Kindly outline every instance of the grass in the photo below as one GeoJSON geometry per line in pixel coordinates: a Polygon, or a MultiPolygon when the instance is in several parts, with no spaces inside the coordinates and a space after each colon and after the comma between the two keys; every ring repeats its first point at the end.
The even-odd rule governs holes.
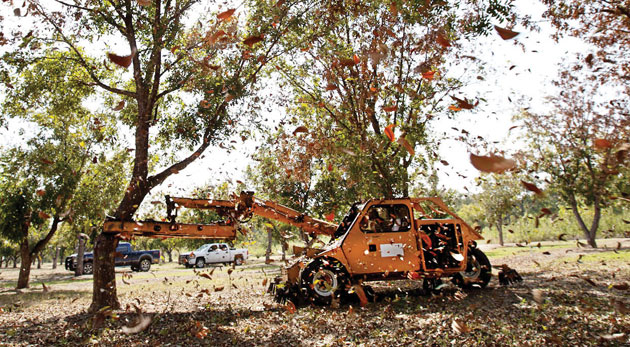
{"type": "Polygon", "coordinates": [[[527,252],[541,253],[552,250],[557,249],[563,249],[575,247],[575,245],[571,242],[565,242],[567,243],[548,245],[541,245],[541,248],[531,244],[524,247],[510,246],[504,247],[500,247],[485,251],[483,252],[489,257],[494,258],[498,258],[507,257],[527,252]]]}

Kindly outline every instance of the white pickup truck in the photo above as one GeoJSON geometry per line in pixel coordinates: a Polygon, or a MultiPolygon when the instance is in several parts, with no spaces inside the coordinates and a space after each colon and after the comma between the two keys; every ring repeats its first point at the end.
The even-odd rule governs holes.
{"type": "Polygon", "coordinates": [[[195,266],[198,268],[203,268],[206,264],[223,263],[225,264],[232,263],[239,265],[243,264],[248,258],[248,250],[244,248],[240,249],[231,248],[227,243],[211,243],[209,244],[204,244],[196,250],[187,254],[181,254],[179,258],[179,264],[183,264],[188,268],[195,266]]]}

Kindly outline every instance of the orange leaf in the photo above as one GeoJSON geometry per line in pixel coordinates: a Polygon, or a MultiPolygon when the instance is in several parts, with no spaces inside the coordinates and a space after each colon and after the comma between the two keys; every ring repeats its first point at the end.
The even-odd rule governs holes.
{"type": "Polygon", "coordinates": [[[246,38],[243,42],[243,43],[251,48],[253,45],[259,42],[263,41],[263,37],[259,35],[257,36],[250,36],[246,38]]]}
{"type": "Polygon", "coordinates": [[[474,167],[480,171],[485,172],[491,172],[500,173],[513,168],[516,166],[516,162],[511,159],[507,159],[500,156],[493,155],[487,156],[478,156],[471,153],[470,157],[471,163],[474,167]]]}
{"type": "Polygon", "coordinates": [[[463,109],[459,107],[454,105],[450,105],[449,108],[449,110],[455,111],[458,112],[456,111],[460,111],[463,109]]]}
{"type": "Polygon", "coordinates": [[[44,196],[45,194],[45,190],[40,190],[42,189],[38,190],[37,189],[36,194],[40,196],[44,196]]]}
{"type": "Polygon", "coordinates": [[[49,215],[44,212],[40,211],[39,210],[38,215],[41,219],[46,219],[50,218],[50,215],[49,215]]]}
{"type": "Polygon", "coordinates": [[[543,191],[540,189],[534,184],[527,182],[521,180],[522,185],[528,190],[533,192],[538,195],[543,195],[543,191]]]}
{"type": "Polygon", "coordinates": [[[132,60],[135,54],[135,52],[130,55],[126,56],[119,56],[115,54],[111,53],[108,53],[108,57],[110,61],[117,65],[122,67],[127,68],[131,65],[132,60]]]}
{"type": "Polygon", "coordinates": [[[441,34],[438,34],[436,38],[436,42],[441,46],[444,48],[450,47],[451,46],[450,41],[441,34]]]}
{"type": "Polygon", "coordinates": [[[422,77],[429,80],[433,80],[434,79],[435,71],[428,71],[423,73],[422,72],[422,77]]]}
{"type": "Polygon", "coordinates": [[[342,66],[348,67],[353,66],[357,64],[354,59],[344,58],[339,60],[339,64],[342,66]]]}
{"type": "Polygon", "coordinates": [[[298,126],[293,132],[293,136],[294,136],[299,133],[308,133],[308,128],[304,126],[298,126]]]}
{"type": "Polygon", "coordinates": [[[206,36],[206,40],[207,40],[209,44],[213,44],[217,42],[222,36],[226,35],[226,32],[222,30],[219,30],[213,34],[209,36],[206,36]]]}
{"type": "Polygon", "coordinates": [[[354,56],[353,54],[353,60],[354,64],[359,64],[360,62],[360,61],[359,57],[355,54],[354,56]]]}
{"type": "Polygon", "coordinates": [[[335,212],[334,210],[332,211],[328,214],[325,216],[326,220],[330,221],[331,223],[334,219],[335,217],[335,212]]]}
{"type": "Polygon", "coordinates": [[[452,99],[456,101],[458,105],[457,106],[461,109],[467,109],[469,110],[474,108],[474,105],[470,103],[465,99],[461,99],[453,96],[451,96],[452,99]]]}
{"type": "Polygon", "coordinates": [[[389,106],[383,107],[383,110],[386,112],[393,112],[397,110],[398,108],[398,106],[394,105],[393,106],[389,106]]]}
{"type": "Polygon", "coordinates": [[[612,148],[612,144],[609,140],[603,139],[594,139],[593,142],[595,148],[600,149],[607,149],[612,148]]]}
{"type": "Polygon", "coordinates": [[[495,25],[494,27],[497,32],[502,39],[507,40],[511,39],[519,35],[519,32],[517,32],[507,29],[499,27],[495,25]]]}
{"type": "Polygon", "coordinates": [[[391,124],[387,126],[384,131],[386,136],[390,139],[391,143],[395,141],[395,136],[393,130],[393,128],[397,125],[395,124],[391,124]]]}
{"type": "Polygon", "coordinates": [[[329,172],[333,170],[333,166],[332,163],[329,163],[327,167],[327,168],[329,172]]]}
{"type": "Polygon", "coordinates": [[[229,9],[225,11],[220,13],[217,15],[217,19],[220,21],[224,21],[228,20],[232,17],[235,12],[236,9],[229,9]]]}
{"type": "Polygon", "coordinates": [[[150,6],[152,4],[152,0],[137,0],[137,3],[141,6],[150,6]]]}
{"type": "Polygon", "coordinates": [[[121,100],[113,110],[115,111],[119,111],[123,109],[125,105],[125,101],[123,100],[121,100]]]}
{"type": "Polygon", "coordinates": [[[325,89],[327,90],[325,91],[330,91],[338,89],[338,87],[336,85],[332,84],[328,84],[325,89]]]}

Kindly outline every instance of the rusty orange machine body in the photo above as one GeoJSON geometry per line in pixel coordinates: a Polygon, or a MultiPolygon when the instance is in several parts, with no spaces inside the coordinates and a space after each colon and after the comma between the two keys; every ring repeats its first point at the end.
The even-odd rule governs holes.
{"type": "Polygon", "coordinates": [[[238,196],[234,195],[232,200],[221,200],[166,197],[168,222],[147,221],[137,222],[107,221],[104,226],[105,232],[120,233],[124,239],[134,235],[164,238],[171,237],[234,239],[242,224],[255,215],[283,222],[298,227],[313,236],[321,235],[330,236],[330,241],[323,248],[293,247],[296,257],[292,263],[283,269],[283,276],[276,279],[270,289],[275,293],[277,298],[295,300],[307,296],[316,301],[326,303],[352,289],[363,292],[362,287],[356,285],[367,281],[403,279],[423,280],[427,289],[434,288],[442,277],[449,277],[462,286],[486,286],[491,276],[491,266],[487,258],[476,246],[476,241],[484,238],[447,207],[441,199],[435,197],[417,198],[374,199],[361,204],[354,204],[339,226],[314,218],[276,203],[255,198],[251,192],[243,192],[238,196]],[[177,212],[181,208],[211,209],[227,219],[223,222],[212,224],[184,224],[176,222],[177,212]]]}

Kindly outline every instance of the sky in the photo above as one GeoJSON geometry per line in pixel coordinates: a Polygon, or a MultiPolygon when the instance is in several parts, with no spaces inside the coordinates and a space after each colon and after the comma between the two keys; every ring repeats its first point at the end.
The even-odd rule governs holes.
{"type": "MultiPolygon", "coordinates": [[[[473,136],[482,136],[489,142],[497,142],[495,146],[508,152],[522,147],[518,138],[519,128],[508,130],[516,124],[511,119],[522,107],[534,112],[549,112],[545,97],[554,93],[550,82],[557,76],[558,64],[567,59],[572,59],[577,51],[584,50],[585,46],[574,39],[566,39],[556,44],[551,38],[552,29],[540,18],[545,6],[537,2],[527,1],[516,1],[520,12],[530,14],[541,27],[541,32],[533,32],[517,26],[514,30],[521,32],[515,39],[503,41],[494,31],[488,37],[478,40],[476,44],[461,48],[462,52],[477,57],[482,63],[486,71],[483,81],[471,77],[472,82],[457,94],[469,97],[482,97],[487,100],[471,111],[461,110],[454,120],[443,119],[432,128],[437,133],[452,136],[464,128],[473,136]]],[[[260,135],[243,142],[239,139],[235,145],[236,149],[230,153],[219,147],[208,148],[204,156],[176,175],[172,176],[155,191],[180,196],[205,183],[218,184],[228,181],[234,186],[237,180],[244,181],[245,169],[253,163],[251,156],[262,139],[260,135]]],[[[441,142],[439,154],[449,165],[437,164],[440,183],[443,187],[463,192],[466,187],[473,190],[473,180],[480,174],[469,162],[470,151],[483,155],[489,153],[478,153],[461,142],[453,140],[445,140],[441,142]]],[[[14,128],[0,130],[0,145],[8,145],[16,141],[14,128]]],[[[20,19],[3,7],[4,27],[21,25],[20,19]]],[[[111,46],[100,47],[100,51],[111,51],[124,55],[128,46],[114,41],[111,46]]],[[[271,114],[264,115],[272,126],[281,119],[284,111],[278,110],[271,114]]]]}

